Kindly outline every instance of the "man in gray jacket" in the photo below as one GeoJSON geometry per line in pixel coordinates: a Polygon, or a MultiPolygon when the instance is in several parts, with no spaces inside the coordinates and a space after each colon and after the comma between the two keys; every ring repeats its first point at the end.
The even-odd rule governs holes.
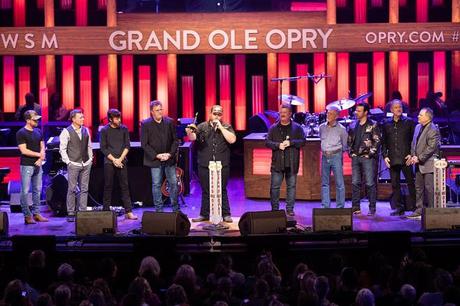
{"type": "Polygon", "coordinates": [[[60,152],[63,162],[67,164],[68,176],[67,207],[68,216],[67,221],[72,222],[74,221],[76,209],[76,199],[78,194],[79,202],[79,210],[85,211],[87,207],[88,190],[88,186],[93,155],[91,141],[89,132],[87,128],[83,126],[84,120],[84,116],[81,110],[75,109],[70,112],[71,125],[61,131],[60,138],[60,152]]]}
{"type": "Polygon", "coordinates": [[[427,194],[428,207],[434,207],[434,158],[439,154],[440,138],[440,133],[438,128],[432,123],[433,117],[433,111],[429,108],[422,108],[418,116],[418,120],[419,124],[416,126],[411,147],[411,156],[410,163],[416,166],[416,178],[415,182],[416,194],[416,210],[407,218],[416,219],[421,219],[422,212],[424,205],[424,195],[427,194]]]}

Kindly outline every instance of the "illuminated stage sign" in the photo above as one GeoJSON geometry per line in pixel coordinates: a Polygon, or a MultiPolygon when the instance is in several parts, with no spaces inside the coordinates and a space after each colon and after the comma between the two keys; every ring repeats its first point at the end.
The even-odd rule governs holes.
{"type": "Polygon", "coordinates": [[[163,53],[186,54],[228,53],[257,53],[280,52],[287,53],[318,52],[352,52],[408,50],[459,50],[460,24],[453,23],[343,24],[327,25],[325,12],[284,12],[280,13],[162,14],[118,14],[117,27],[64,27],[42,28],[38,27],[22,28],[1,28],[0,37],[0,55],[77,54],[150,54],[163,53]]]}

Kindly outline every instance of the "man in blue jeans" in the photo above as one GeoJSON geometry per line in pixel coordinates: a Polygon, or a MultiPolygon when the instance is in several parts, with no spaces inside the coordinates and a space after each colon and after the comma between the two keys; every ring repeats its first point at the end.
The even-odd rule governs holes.
{"type": "Polygon", "coordinates": [[[39,208],[42,184],[42,164],[45,159],[45,151],[43,137],[38,127],[38,121],[41,117],[33,110],[27,110],[24,114],[26,125],[16,133],[16,139],[21,155],[20,163],[21,185],[21,194],[20,199],[21,207],[24,217],[25,224],[34,224],[37,222],[46,222],[49,220],[41,216],[39,208]],[[29,191],[32,182],[32,198],[33,202],[32,207],[32,213],[27,202],[27,195],[29,191]]]}
{"type": "Polygon", "coordinates": [[[348,140],[349,154],[352,159],[352,206],[353,214],[357,215],[361,214],[360,202],[361,196],[361,178],[364,175],[367,194],[369,202],[369,207],[368,216],[374,216],[376,212],[376,198],[377,194],[376,185],[376,161],[378,150],[381,140],[380,131],[376,122],[368,118],[369,108],[369,103],[361,102],[356,105],[355,115],[357,119],[350,125],[348,133],[348,140]]]}
{"type": "Polygon", "coordinates": [[[286,211],[288,216],[295,217],[294,209],[296,190],[296,183],[300,160],[300,150],[305,145],[306,141],[304,132],[301,126],[291,120],[292,111],[290,104],[283,104],[280,109],[280,120],[272,125],[269,129],[265,145],[272,150],[271,175],[271,185],[270,189],[271,205],[272,210],[279,210],[280,188],[284,177],[286,180],[287,191],[286,200],[286,211]]]}
{"type": "Polygon", "coordinates": [[[336,204],[337,208],[344,208],[345,202],[345,189],[343,173],[343,152],[347,150],[347,131],[337,120],[341,110],[335,106],[330,106],[327,111],[327,121],[319,126],[319,131],[321,142],[321,150],[322,154],[321,167],[322,174],[321,175],[322,183],[321,190],[322,208],[330,208],[330,174],[332,170],[335,179],[336,189],[336,204]]]}
{"type": "Polygon", "coordinates": [[[153,201],[156,212],[163,212],[163,203],[161,187],[165,175],[169,186],[171,205],[174,212],[179,212],[177,188],[176,165],[176,157],[178,146],[178,142],[176,134],[176,129],[172,119],[163,115],[163,109],[161,101],[155,100],[150,103],[151,117],[141,122],[141,145],[144,151],[144,165],[151,168],[153,201]]]}

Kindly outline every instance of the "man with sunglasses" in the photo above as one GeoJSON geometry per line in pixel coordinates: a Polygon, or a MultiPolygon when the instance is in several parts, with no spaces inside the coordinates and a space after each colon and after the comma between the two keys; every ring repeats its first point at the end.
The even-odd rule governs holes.
{"type": "Polygon", "coordinates": [[[196,127],[193,125],[186,129],[187,134],[192,141],[196,140],[198,156],[198,172],[202,189],[201,209],[199,217],[192,219],[193,222],[209,221],[210,207],[209,191],[210,187],[209,171],[208,167],[210,161],[220,161],[222,165],[221,175],[222,179],[222,214],[224,222],[233,223],[231,216],[227,192],[227,184],[230,172],[230,144],[236,143],[236,135],[231,125],[222,122],[223,110],[222,106],[218,105],[211,106],[211,114],[209,120],[200,124],[196,127]]]}
{"type": "Polygon", "coordinates": [[[24,114],[26,125],[16,133],[17,144],[21,154],[20,164],[21,184],[21,190],[20,199],[21,207],[24,217],[25,224],[34,224],[37,222],[46,222],[49,220],[41,216],[39,209],[42,185],[42,164],[45,159],[45,148],[42,133],[37,127],[38,125],[38,121],[41,117],[33,110],[27,110],[24,114]],[[29,191],[32,182],[32,208],[30,211],[27,201],[27,195],[29,191]]]}

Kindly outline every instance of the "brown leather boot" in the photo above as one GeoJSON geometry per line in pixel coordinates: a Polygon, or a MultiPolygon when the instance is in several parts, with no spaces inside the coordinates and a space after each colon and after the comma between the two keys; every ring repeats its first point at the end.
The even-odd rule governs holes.
{"type": "Polygon", "coordinates": [[[126,212],[125,219],[130,220],[136,220],[139,218],[136,215],[131,212],[128,212],[127,214],[126,212]]]}
{"type": "Polygon", "coordinates": [[[39,214],[37,214],[33,216],[33,219],[38,222],[48,222],[49,220],[41,215],[39,214]]]}
{"type": "Polygon", "coordinates": [[[33,216],[26,216],[24,220],[25,224],[36,224],[36,223],[32,217],[33,216]]]}

